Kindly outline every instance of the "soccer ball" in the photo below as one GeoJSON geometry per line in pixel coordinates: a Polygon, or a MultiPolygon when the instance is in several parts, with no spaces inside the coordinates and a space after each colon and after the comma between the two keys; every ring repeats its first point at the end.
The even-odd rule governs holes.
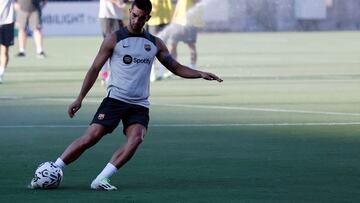
{"type": "Polygon", "coordinates": [[[33,178],[31,182],[30,187],[34,189],[53,189],[57,188],[60,184],[63,178],[63,173],[60,167],[56,165],[52,162],[44,162],[39,165],[35,172],[34,178],[33,178]]]}

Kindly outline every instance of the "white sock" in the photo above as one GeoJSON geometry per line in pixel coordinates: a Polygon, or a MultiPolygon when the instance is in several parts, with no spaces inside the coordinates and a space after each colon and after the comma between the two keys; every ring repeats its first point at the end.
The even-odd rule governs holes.
{"type": "Polygon", "coordinates": [[[42,48],[37,48],[36,51],[37,49],[37,54],[41,54],[39,53],[43,52],[42,48]]]}
{"type": "Polygon", "coordinates": [[[25,49],[23,48],[19,48],[19,52],[24,53],[25,53],[25,49]]]}
{"type": "Polygon", "coordinates": [[[0,76],[2,76],[4,74],[5,70],[5,68],[4,67],[0,67],[0,76]]]}
{"type": "Polygon", "coordinates": [[[55,163],[55,164],[61,168],[62,169],[64,169],[66,165],[63,161],[62,159],[58,158],[55,163]]]}
{"type": "Polygon", "coordinates": [[[109,163],[108,163],[98,176],[97,175],[96,180],[101,180],[105,178],[110,178],[113,174],[117,172],[118,170],[113,164],[109,163]]]}

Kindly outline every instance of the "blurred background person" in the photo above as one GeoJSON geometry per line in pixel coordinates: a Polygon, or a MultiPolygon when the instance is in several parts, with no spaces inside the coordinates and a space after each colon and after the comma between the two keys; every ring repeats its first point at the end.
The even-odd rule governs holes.
{"type": "Polygon", "coordinates": [[[36,53],[38,58],[45,58],[45,54],[43,50],[43,36],[41,30],[42,21],[41,20],[41,13],[42,9],[46,4],[48,0],[16,0],[15,8],[16,10],[16,23],[18,30],[19,51],[17,55],[19,57],[26,57],[25,47],[28,34],[26,30],[27,26],[32,32],[32,33],[36,48],[36,53]]]}
{"type": "Polygon", "coordinates": [[[198,3],[202,0],[178,0],[175,8],[174,15],[172,21],[173,25],[170,40],[170,49],[171,55],[175,58],[177,58],[177,48],[178,42],[182,41],[187,44],[190,50],[190,62],[189,67],[195,69],[197,68],[197,52],[196,45],[198,29],[203,27],[204,23],[202,18],[204,14],[204,10],[202,5],[198,3]]]}
{"type": "Polygon", "coordinates": [[[4,73],[8,63],[9,59],[9,46],[13,45],[14,43],[14,23],[15,19],[14,6],[14,1],[12,0],[1,0],[0,3],[0,85],[2,82],[4,73]]]}
{"type": "MultiPolygon", "coordinates": [[[[152,6],[153,4],[152,14],[150,19],[147,24],[148,28],[148,31],[152,34],[159,37],[160,38],[166,43],[168,38],[169,37],[168,32],[164,32],[164,30],[170,23],[172,19],[173,13],[173,5],[172,0],[151,0],[152,6]]],[[[159,80],[167,76],[171,75],[171,73],[161,64],[156,61],[153,62],[153,63],[151,75],[151,81],[159,80]]]]}
{"type": "Polygon", "coordinates": [[[148,26],[148,30],[151,34],[156,35],[160,32],[168,25],[169,25],[172,19],[173,13],[173,7],[172,0],[151,0],[153,7],[152,14],[150,19],[147,24],[148,26]]]}
{"type": "MultiPolygon", "coordinates": [[[[124,9],[126,5],[123,0],[100,0],[99,3],[99,16],[102,33],[102,34],[104,38],[109,34],[120,29],[120,28],[124,26],[123,20],[124,16],[124,9]]],[[[110,75],[109,62],[106,62],[104,66],[102,68],[100,73],[101,79],[101,83],[102,85],[106,85],[110,75]]]]}

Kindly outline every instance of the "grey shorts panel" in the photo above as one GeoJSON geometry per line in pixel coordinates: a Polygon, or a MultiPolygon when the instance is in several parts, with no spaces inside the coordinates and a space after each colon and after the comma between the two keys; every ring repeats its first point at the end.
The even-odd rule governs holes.
{"type": "Polygon", "coordinates": [[[31,12],[21,11],[16,12],[16,19],[17,25],[19,28],[23,28],[23,29],[28,25],[31,30],[37,29],[41,29],[41,15],[40,11],[36,10],[31,12]]]}
{"type": "Polygon", "coordinates": [[[178,25],[174,25],[174,30],[170,38],[171,41],[176,43],[180,41],[181,41],[188,44],[192,43],[196,43],[197,39],[197,34],[198,30],[196,27],[192,26],[186,26],[178,25]]]}
{"type": "Polygon", "coordinates": [[[161,24],[159,25],[149,25],[148,28],[148,32],[152,34],[152,35],[156,35],[164,29],[168,24],[161,24]]]}
{"type": "Polygon", "coordinates": [[[100,21],[102,33],[104,37],[108,34],[118,30],[122,27],[124,26],[123,23],[123,21],[119,19],[118,19],[100,18],[100,21]]]}

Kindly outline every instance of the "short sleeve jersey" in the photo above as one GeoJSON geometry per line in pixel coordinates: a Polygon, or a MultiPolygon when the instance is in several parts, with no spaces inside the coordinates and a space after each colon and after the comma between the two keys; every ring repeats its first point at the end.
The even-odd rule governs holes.
{"type": "Polygon", "coordinates": [[[14,22],[15,20],[15,15],[13,5],[13,0],[1,0],[0,3],[0,25],[9,24],[14,22]]]}
{"type": "Polygon", "coordinates": [[[142,34],[131,34],[126,27],[125,27],[115,32],[117,38],[117,42],[113,51],[113,53],[110,59],[110,68],[111,72],[107,91],[109,97],[129,103],[143,106],[148,108],[150,104],[148,99],[150,90],[150,75],[152,64],[157,52],[156,42],[155,37],[145,30],[142,34]]]}

